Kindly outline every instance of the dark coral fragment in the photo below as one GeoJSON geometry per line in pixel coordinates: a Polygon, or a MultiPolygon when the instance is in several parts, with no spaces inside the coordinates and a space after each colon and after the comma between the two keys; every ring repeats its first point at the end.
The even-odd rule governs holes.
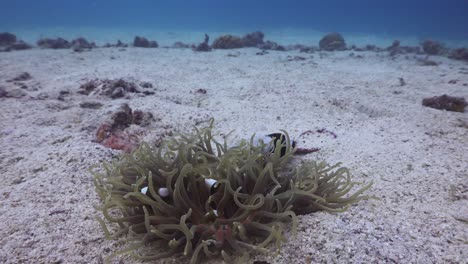
{"type": "Polygon", "coordinates": [[[263,50],[267,50],[282,51],[286,51],[286,48],[283,46],[278,44],[278,43],[271,41],[267,40],[265,43],[258,45],[258,49],[259,48],[263,50]]]}
{"type": "Polygon", "coordinates": [[[134,39],[133,44],[134,47],[151,48],[158,48],[159,46],[157,42],[155,41],[151,41],[144,37],[138,36],[137,35],[134,39]]]}
{"type": "Polygon", "coordinates": [[[458,112],[464,112],[465,108],[468,104],[464,97],[456,97],[450,96],[443,94],[445,95],[427,98],[423,98],[422,105],[428,107],[435,108],[435,109],[451,111],[458,112]]]}
{"type": "Polygon", "coordinates": [[[224,35],[217,38],[213,41],[212,46],[213,49],[234,49],[241,48],[243,47],[242,43],[242,39],[240,37],[231,35],[227,34],[229,35],[224,35]]]}
{"type": "Polygon", "coordinates": [[[119,79],[106,79],[102,80],[98,79],[90,80],[81,85],[78,93],[86,95],[90,95],[91,93],[96,94],[102,95],[114,99],[121,98],[125,96],[129,93],[140,93],[137,85],[133,82],[125,80],[121,78],[119,79]]]}
{"type": "Polygon", "coordinates": [[[4,33],[0,33],[0,46],[7,46],[11,45],[17,41],[17,39],[16,35],[13,34],[8,32],[2,32],[4,33]]]}
{"type": "Polygon", "coordinates": [[[195,47],[193,47],[194,52],[195,51],[202,52],[207,52],[211,51],[211,48],[209,44],[209,35],[207,34],[205,34],[204,41],[200,43],[195,47]]]}
{"type": "Polygon", "coordinates": [[[334,32],[326,35],[319,41],[319,45],[320,49],[328,51],[346,50],[346,44],[344,39],[342,35],[338,33],[334,32]]]}
{"type": "Polygon", "coordinates": [[[82,37],[72,40],[71,45],[71,46],[75,52],[82,52],[86,50],[90,50],[97,47],[95,43],[94,42],[90,42],[86,39],[82,37]]]}
{"type": "Polygon", "coordinates": [[[449,58],[466,61],[468,62],[468,48],[458,48],[453,50],[452,50],[449,56],[449,58]]]}
{"type": "Polygon", "coordinates": [[[139,142],[137,136],[125,130],[133,124],[141,126],[147,126],[155,119],[151,113],[138,110],[133,111],[128,104],[122,104],[120,108],[115,112],[112,115],[109,121],[107,121],[100,125],[96,133],[96,142],[100,143],[105,146],[113,149],[124,150],[125,152],[129,152],[133,150],[137,147],[139,142]]]}
{"type": "Polygon", "coordinates": [[[256,32],[249,33],[243,36],[241,41],[243,47],[257,47],[260,45],[264,44],[264,33],[260,31],[254,31],[256,32]]]}
{"type": "Polygon", "coordinates": [[[38,39],[37,45],[42,48],[47,49],[67,49],[71,48],[72,44],[69,41],[62,38],[54,38],[56,39],[50,38],[44,38],[39,40],[38,39]]]}
{"type": "Polygon", "coordinates": [[[423,51],[427,54],[432,55],[440,55],[442,54],[444,50],[444,46],[440,43],[436,41],[430,40],[425,40],[422,44],[423,51]]]}

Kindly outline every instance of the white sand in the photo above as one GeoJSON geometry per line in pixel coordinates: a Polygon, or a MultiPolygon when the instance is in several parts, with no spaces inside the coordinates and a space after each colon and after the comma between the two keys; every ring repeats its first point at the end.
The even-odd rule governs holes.
{"type": "MultiPolygon", "coordinates": [[[[468,113],[455,113],[423,107],[420,100],[425,97],[445,94],[468,97],[468,64],[439,57],[431,57],[442,64],[435,67],[418,66],[415,56],[389,58],[386,53],[360,53],[364,58],[348,57],[350,52],[303,54],[296,52],[272,52],[263,56],[256,56],[257,48],[194,54],[192,50],[144,49],[129,48],[125,52],[114,49],[97,49],[90,52],[74,53],[69,50],[33,50],[0,54],[0,85],[10,90],[15,86],[5,81],[25,71],[32,75],[26,97],[19,99],[0,97],[0,263],[99,263],[101,258],[122,247],[122,243],[106,240],[94,217],[98,215],[92,206],[99,203],[87,168],[100,161],[109,160],[119,153],[93,142],[95,128],[125,101],[133,108],[151,112],[162,120],[140,130],[147,131],[143,139],[150,140],[167,131],[187,131],[196,123],[215,117],[217,130],[222,133],[232,131],[236,141],[256,131],[272,132],[286,128],[294,137],[309,129],[325,128],[338,134],[336,139],[324,134],[315,134],[298,138],[302,147],[320,147],[321,151],[302,158],[341,162],[351,169],[357,180],[375,183],[368,193],[382,199],[361,202],[344,213],[336,215],[322,212],[301,216],[297,237],[289,236],[278,255],[257,255],[256,259],[279,263],[466,263],[468,248],[467,223],[457,219],[468,219],[468,113]],[[122,77],[153,82],[155,95],[114,100],[77,94],[78,87],[87,79],[122,77]],[[98,101],[104,105],[100,110],[81,109],[78,104],[84,101],[98,101]],[[67,90],[72,93],[64,101],[55,100],[60,90],[67,90]],[[306,56],[306,61],[287,61],[287,56],[306,56]],[[192,92],[200,88],[207,89],[207,95],[197,95],[192,92]],[[407,85],[400,88],[398,78],[404,78],[407,85]],[[49,99],[37,100],[38,95],[48,95],[49,99]],[[459,80],[454,84],[449,84],[449,80],[459,80]],[[229,53],[240,56],[227,57],[229,53]]],[[[121,263],[136,263],[124,256],[121,263]]],[[[173,262],[185,262],[184,257],[173,262]]]]}

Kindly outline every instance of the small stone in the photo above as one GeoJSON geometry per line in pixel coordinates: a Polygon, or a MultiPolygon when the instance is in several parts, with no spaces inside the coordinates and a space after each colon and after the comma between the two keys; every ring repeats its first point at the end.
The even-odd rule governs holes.
{"type": "Polygon", "coordinates": [[[104,105],[98,102],[83,102],[79,104],[81,108],[94,109],[98,109],[102,107],[104,105]]]}

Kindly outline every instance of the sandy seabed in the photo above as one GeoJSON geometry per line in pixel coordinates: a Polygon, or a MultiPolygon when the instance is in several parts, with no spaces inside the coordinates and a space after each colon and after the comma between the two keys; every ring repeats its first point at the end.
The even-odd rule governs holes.
{"type": "MultiPolygon", "coordinates": [[[[6,81],[23,72],[29,72],[33,78],[23,82],[26,96],[19,98],[0,98],[0,263],[100,263],[104,257],[124,246],[122,241],[107,241],[94,217],[98,215],[93,206],[99,203],[88,168],[101,161],[109,161],[120,153],[94,142],[96,128],[123,103],[128,103],[132,108],[150,112],[159,120],[142,129],[143,140],[151,141],[170,131],[190,131],[193,125],[202,124],[212,117],[216,119],[216,130],[222,134],[233,130],[233,141],[248,137],[256,131],[274,132],[284,128],[304,147],[320,147],[320,151],[301,158],[340,162],[349,167],[357,181],[374,182],[373,188],[366,194],[378,196],[381,200],[367,200],[354,205],[346,213],[334,214],[322,212],[300,216],[297,236],[290,236],[278,254],[264,255],[254,255],[251,260],[263,260],[273,263],[466,263],[468,248],[468,114],[437,110],[420,105],[422,98],[444,94],[468,97],[468,64],[441,57],[431,57],[439,66],[420,66],[416,55],[401,55],[391,58],[387,52],[362,52],[350,57],[350,51],[306,54],[296,51],[274,52],[261,56],[256,55],[259,49],[246,49],[197,53],[190,50],[129,48],[124,50],[103,48],[77,54],[69,50],[32,50],[0,54],[0,86],[14,90],[18,84],[6,81]],[[154,95],[133,94],[129,98],[112,100],[106,97],[78,94],[79,85],[94,78],[122,78],[152,82],[154,95]],[[325,128],[336,133],[336,139],[326,134],[311,134],[299,137],[303,131],[325,128]],[[78,104],[89,101],[103,103],[101,109],[83,109],[78,104]],[[70,91],[62,100],[56,100],[62,91],[70,91]],[[206,94],[195,94],[196,89],[206,89],[206,94]],[[295,60],[293,56],[302,56],[306,60],[295,60]],[[404,78],[405,85],[401,86],[400,78],[404,78]]],[[[138,263],[126,256],[115,259],[115,263],[138,263]]],[[[185,263],[188,259],[177,257],[162,262],[185,263]]]]}

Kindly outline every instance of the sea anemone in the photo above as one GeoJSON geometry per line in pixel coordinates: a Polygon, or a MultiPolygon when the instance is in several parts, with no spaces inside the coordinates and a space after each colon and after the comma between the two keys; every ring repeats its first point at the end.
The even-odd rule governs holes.
{"type": "Polygon", "coordinates": [[[99,208],[107,222],[119,229],[111,233],[104,219],[98,218],[107,238],[114,239],[125,236],[131,244],[126,248],[110,255],[108,261],[117,255],[128,253],[139,260],[151,260],[165,258],[181,253],[190,258],[190,263],[197,263],[204,258],[220,255],[229,263],[239,257],[247,258],[251,251],[267,253],[269,244],[274,243],[279,252],[281,244],[286,241],[284,234],[290,224],[294,234],[297,226],[297,214],[306,214],[321,210],[333,212],[342,212],[352,204],[367,197],[361,194],[371,187],[371,183],[352,191],[359,183],[352,181],[349,171],[338,164],[331,166],[324,162],[308,161],[297,162],[293,157],[295,149],[286,131],[282,131],[282,139],[254,145],[254,136],[249,140],[244,140],[234,147],[228,145],[225,136],[221,143],[212,135],[213,125],[212,119],[209,126],[195,130],[194,134],[183,134],[166,139],[161,145],[152,147],[145,143],[130,154],[125,154],[111,163],[105,163],[92,169],[96,190],[103,203],[99,208]]]}

